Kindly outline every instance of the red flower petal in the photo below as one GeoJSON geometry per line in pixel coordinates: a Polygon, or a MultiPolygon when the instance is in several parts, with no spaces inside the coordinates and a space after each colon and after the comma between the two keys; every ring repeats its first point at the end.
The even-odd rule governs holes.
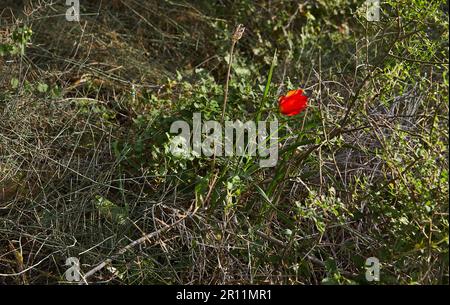
{"type": "Polygon", "coordinates": [[[308,100],[307,96],[303,95],[303,90],[300,89],[296,90],[292,90],[287,93],[286,96],[281,96],[279,99],[279,108],[281,113],[287,116],[293,116],[298,114],[304,110],[307,106],[307,100],[308,100]]]}

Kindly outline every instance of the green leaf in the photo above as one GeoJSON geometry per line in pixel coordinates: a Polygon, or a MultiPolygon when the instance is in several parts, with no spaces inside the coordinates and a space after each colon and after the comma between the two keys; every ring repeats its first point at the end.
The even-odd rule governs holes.
{"type": "Polygon", "coordinates": [[[263,97],[257,114],[256,121],[259,121],[263,107],[265,104],[269,91],[272,79],[274,67],[275,67],[277,58],[277,48],[274,53],[267,81],[264,91],[263,97]]]}
{"type": "Polygon", "coordinates": [[[39,83],[37,87],[37,90],[41,93],[45,93],[47,92],[49,87],[48,86],[47,84],[43,83],[39,83]]]}
{"type": "Polygon", "coordinates": [[[126,223],[128,216],[128,212],[126,208],[125,207],[121,207],[115,204],[109,200],[101,196],[98,195],[95,197],[96,201],[96,205],[101,215],[117,224],[122,225],[126,223]]]}
{"type": "Polygon", "coordinates": [[[13,49],[14,48],[10,45],[6,44],[0,44],[0,56],[4,56],[10,54],[11,54],[11,53],[13,49]]]}
{"type": "Polygon", "coordinates": [[[19,85],[19,80],[16,78],[12,78],[10,82],[11,84],[12,89],[17,89],[19,85]]]}
{"type": "Polygon", "coordinates": [[[272,206],[273,206],[271,199],[270,199],[264,191],[265,190],[263,190],[257,185],[255,185],[256,189],[258,192],[266,202],[267,203],[272,206]]]}

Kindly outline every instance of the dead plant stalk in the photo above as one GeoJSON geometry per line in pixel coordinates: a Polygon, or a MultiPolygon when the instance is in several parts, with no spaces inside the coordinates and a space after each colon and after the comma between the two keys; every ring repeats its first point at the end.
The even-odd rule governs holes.
{"type": "Polygon", "coordinates": [[[236,43],[241,39],[245,30],[245,27],[241,24],[239,24],[236,28],[232,36],[232,40],[230,50],[229,60],[227,73],[224,92],[224,99],[222,115],[222,123],[224,120],[225,114],[228,97],[229,83],[231,75],[231,70],[233,58],[233,55],[236,43]]]}

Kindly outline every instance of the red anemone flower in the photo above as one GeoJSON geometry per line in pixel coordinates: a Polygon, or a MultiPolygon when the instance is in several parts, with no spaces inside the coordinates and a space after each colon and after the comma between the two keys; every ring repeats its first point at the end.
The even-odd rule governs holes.
{"type": "Polygon", "coordinates": [[[280,112],[284,115],[289,116],[293,116],[298,114],[304,110],[307,106],[307,102],[308,98],[307,96],[303,95],[303,90],[299,89],[297,90],[292,90],[287,93],[286,96],[281,96],[279,99],[279,106],[280,112]]]}

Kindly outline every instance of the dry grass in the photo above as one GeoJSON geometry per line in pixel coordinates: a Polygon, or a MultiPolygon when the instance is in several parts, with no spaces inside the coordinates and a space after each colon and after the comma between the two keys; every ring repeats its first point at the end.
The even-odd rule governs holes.
{"type": "MultiPolygon", "coordinates": [[[[10,33],[24,24],[32,25],[34,36],[24,56],[0,58],[0,284],[64,283],[66,257],[78,257],[90,282],[142,284],[223,284],[250,283],[319,284],[325,278],[339,273],[341,284],[350,279],[361,283],[364,273],[364,260],[375,254],[388,252],[391,259],[383,267],[390,282],[448,283],[448,254],[437,251],[433,234],[448,236],[448,230],[441,218],[448,214],[448,187],[441,184],[441,174],[448,166],[448,136],[442,128],[448,121],[448,101],[436,101],[433,93],[449,92],[442,73],[442,65],[428,67],[429,87],[423,88],[410,84],[400,94],[392,88],[393,100],[386,104],[376,100],[384,91],[385,79],[370,76],[365,80],[358,67],[338,78],[332,69],[322,71],[322,57],[312,49],[302,49],[297,62],[287,55],[276,76],[280,90],[288,86],[289,76],[305,85],[314,103],[309,111],[319,117],[321,123],[310,128],[303,122],[290,125],[292,133],[304,128],[304,139],[320,139],[300,146],[291,157],[288,152],[280,157],[286,162],[273,169],[252,172],[246,164],[218,161],[220,176],[208,176],[209,166],[194,165],[180,172],[159,173],[149,163],[157,163],[161,170],[171,165],[168,158],[141,160],[134,155],[128,158],[123,152],[134,148],[126,145],[118,156],[116,143],[133,143],[154,121],[163,120],[188,96],[199,94],[174,81],[177,71],[191,72],[200,67],[208,71],[219,85],[224,82],[228,65],[224,59],[229,44],[226,33],[216,33],[228,7],[238,5],[231,1],[217,5],[222,11],[214,16],[212,4],[191,5],[183,1],[92,1],[84,5],[81,23],[69,23],[62,18],[63,6],[55,1],[27,1],[28,5],[8,0],[0,6],[0,43],[10,43],[10,33]],[[441,170],[429,174],[436,207],[427,219],[412,219],[430,241],[413,249],[394,250],[397,220],[409,216],[410,206],[424,204],[423,186],[411,184],[421,180],[420,166],[441,170]],[[223,208],[228,197],[226,184],[236,174],[246,182],[231,208],[223,208]],[[40,81],[60,90],[58,94],[39,93],[32,87],[40,81]],[[198,199],[196,173],[205,179],[205,202],[198,199]],[[154,112],[158,117],[137,128],[139,118],[154,112]],[[386,205],[398,208],[399,216],[383,209],[386,205]],[[18,89],[11,89],[11,79],[19,79],[18,89]],[[106,261],[94,274],[87,272],[106,261]],[[108,209],[99,208],[103,202],[111,203],[108,209]],[[330,260],[336,264],[336,270],[330,270],[330,260]],[[393,195],[392,186],[403,191],[393,195]],[[396,162],[399,153],[404,162],[396,162]],[[303,56],[311,56],[306,64],[303,56]]],[[[255,48],[263,44],[256,25],[252,24],[242,42],[240,56],[265,61],[255,48]]],[[[296,16],[303,16],[301,6],[288,19],[283,31],[297,30],[296,16]]],[[[166,131],[161,127],[146,138],[146,147],[155,147],[157,138],[166,131]]],[[[356,64],[364,65],[364,46],[356,50],[356,64]]],[[[260,12],[271,14],[284,4],[275,0],[274,7],[260,12]]],[[[188,81],[195,87],[196,73],[186,73],[188,81]]],[[[227,108],[236,107],[234,91],[227,108]]]]}

